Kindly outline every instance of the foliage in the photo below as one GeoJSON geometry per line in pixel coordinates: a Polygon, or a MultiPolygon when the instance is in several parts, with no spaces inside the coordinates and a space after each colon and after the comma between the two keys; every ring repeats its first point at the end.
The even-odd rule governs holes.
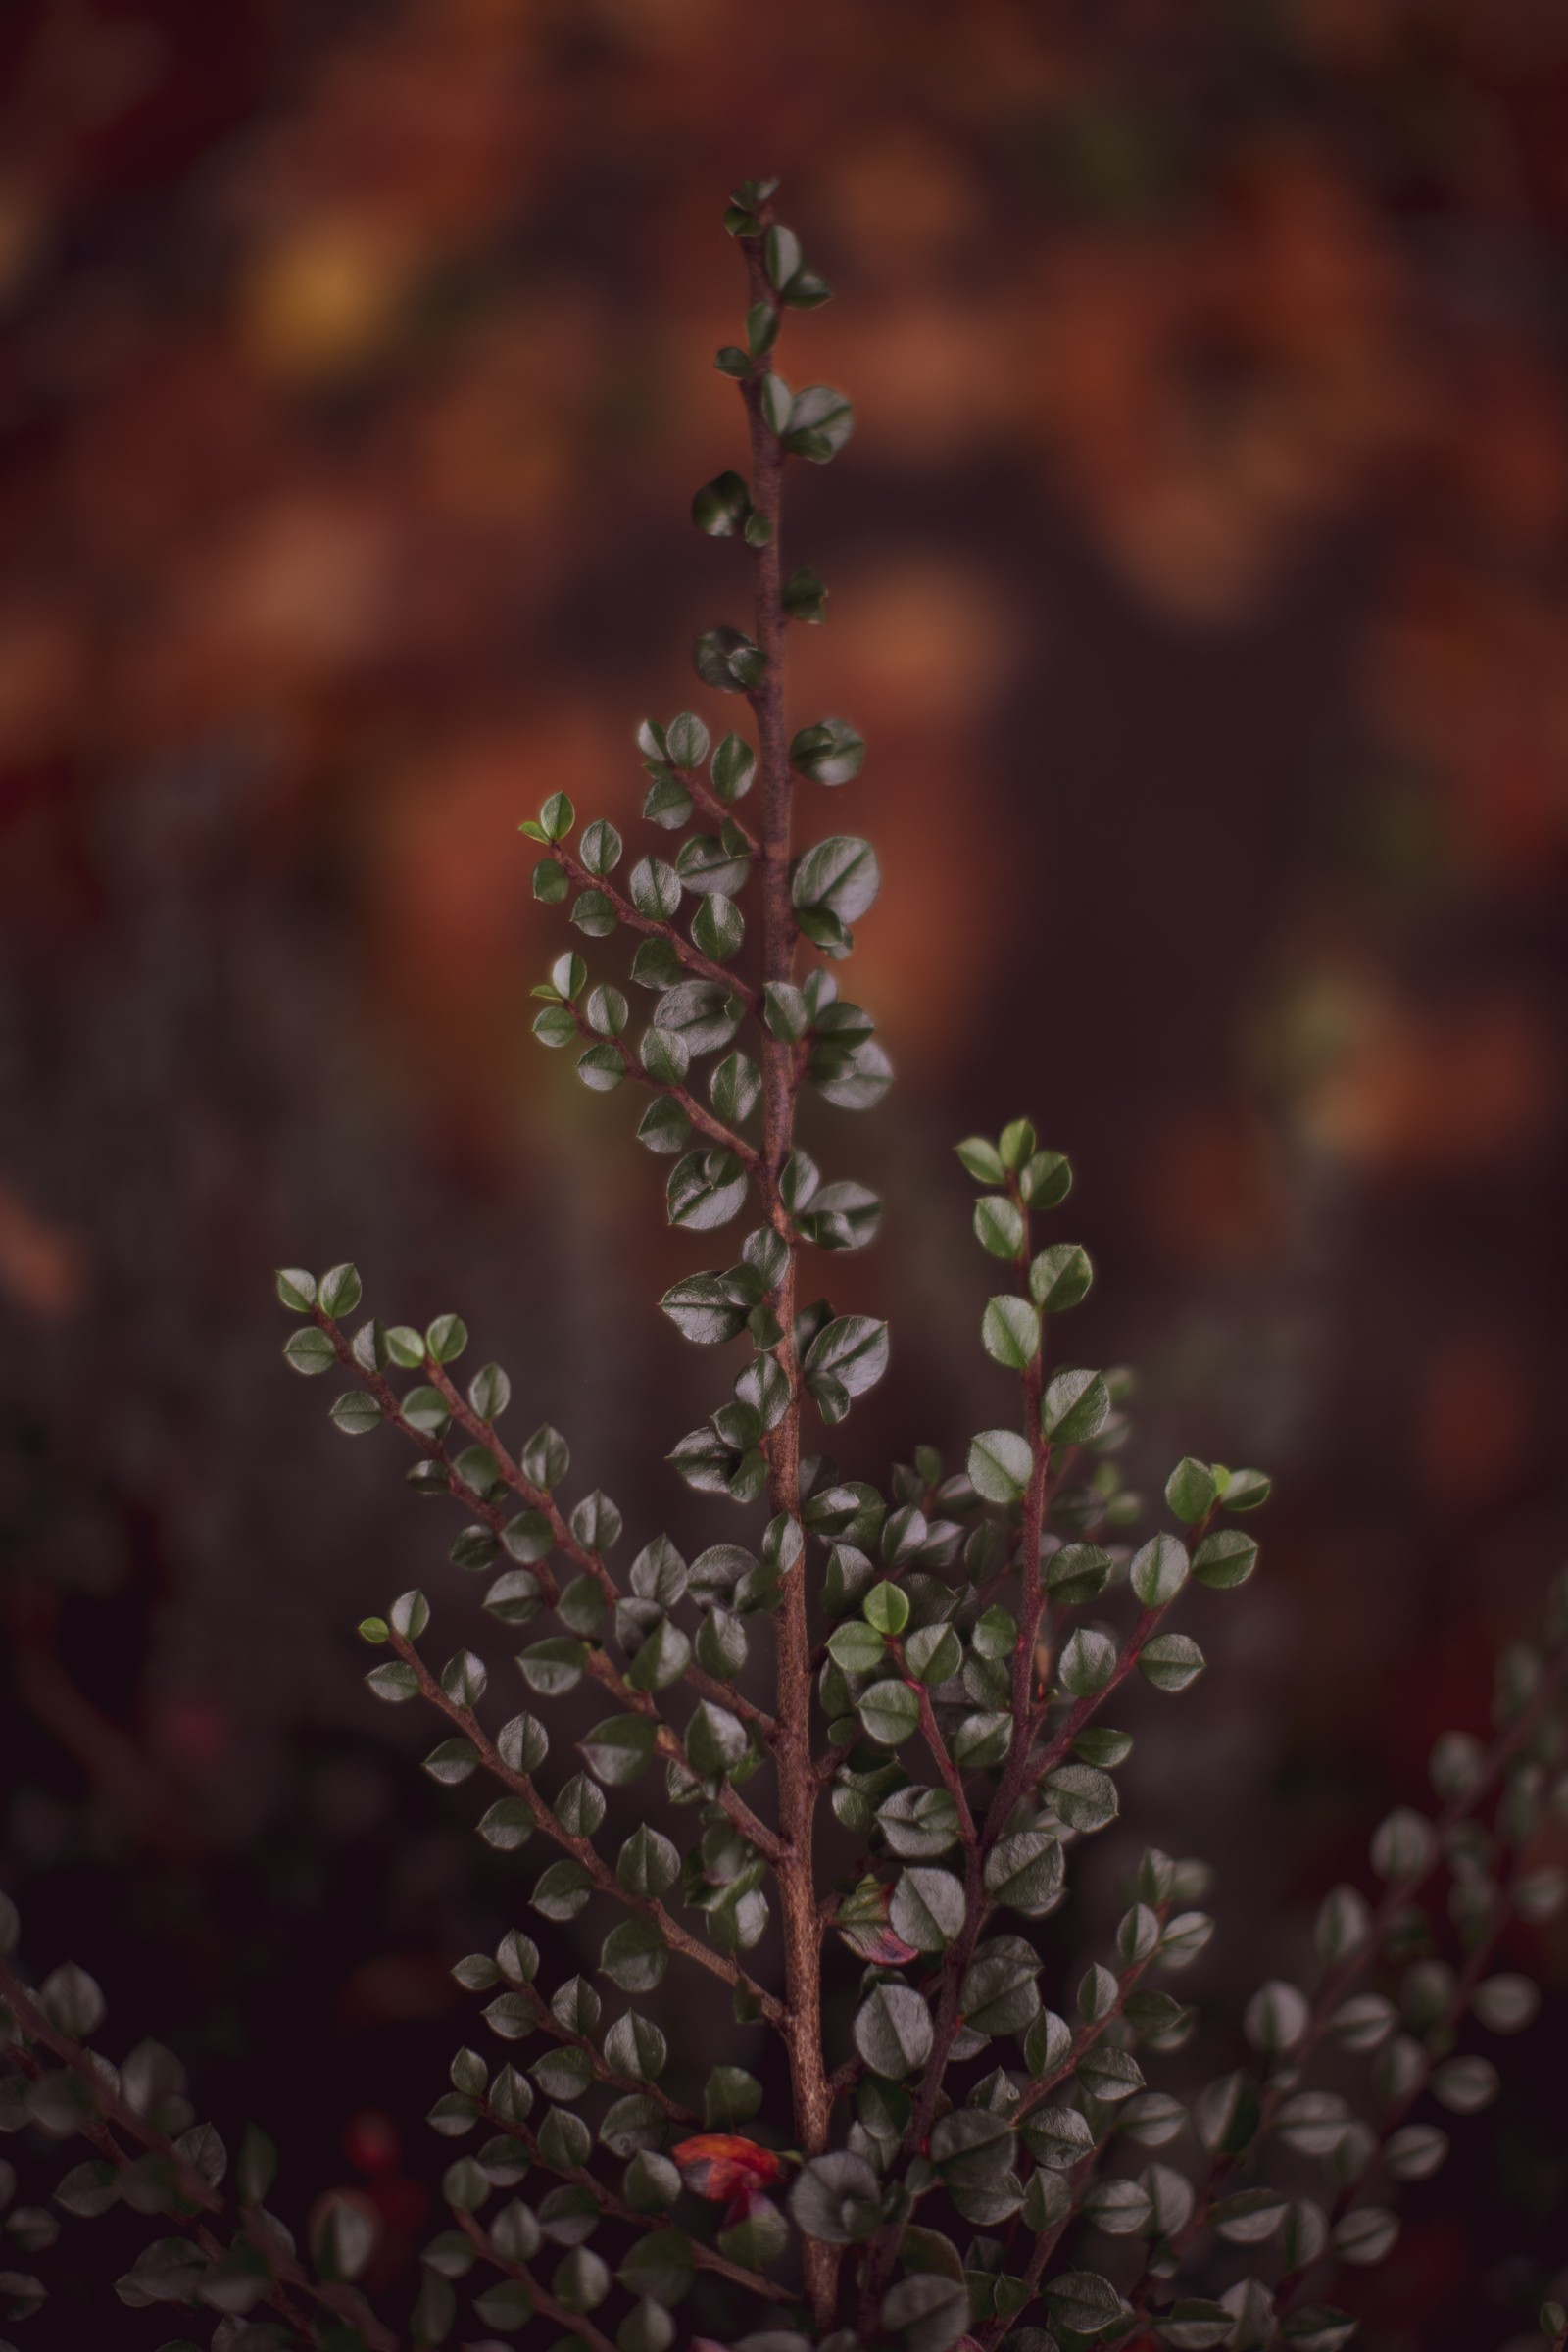
{"type": "MultiPolygon", "coordinates": [[[[958,1146],[992,1295],[979,1311],[982,1348],[1016,1385],[1016,1410],[948,1459],[923,1445],[879,1489],[812,1449],[887,1370],[888,1326],[814,1296],[808,1266],[865,1246],[882,1213],[868,1186],[820,1169],[796,1137],[804,1101],[869,1110],[892,1076],[870,1018],[838,985],[881,880],[872,845],[840,832],[794,852],[795,795],[853,783],[865,746],[844,718],[785,719],[786,630],[825,618],[823,582],[780,558],[786,461],[829,465],[854,429],[842,392],[789,385],[774,363],[787,313],[829,298],[762,182],[746,183],[725,215],[748,270],[743,340],[716,355],[746,404],[752,475],[720,472],[692,501],[697,528],[749,549],[757,587],[752,631],[716,624],[694,648],[701,683],[749,706],[756,743],[688,711],[639,729],[654,845],[639,855],[556,790],[521,829],[538,848],[532,889],[577,931],[540,987],[536,1034],[594,1091],[645,1094],[638,1140],[665,1161],[668,1221],[698,1236],[740,1227],[728,1264],[682,1275],[661,1303],[686,1341],[745,1351],[728,1396],[668,1456],[689,1488],[742,1507],[742,1535],[688,1557],[662,1530],[632,1545],[608,1494],[569,1498],[570,1447],[554,1427],[504,1438],[512,1382],[498,1363],[463,1377],[466,1326],[366,1319],[355,1267],[278,1275],[295,1372],[347,1376],[330,1416],[347,1436],[395,1429],[416,1490],[461,1506],[451,1561],[485,1578],[488,1614],[517,1635],[524,1706],[496,1726],[486,1659],[431,1642],[432,1603],[413,1590],[362,1624],[375,1695],[443,1718],[425,1768],[503,1854],[536,1841],[527,1903],[550,1923],[593,1913],[597,1965],[552,1987],[522,1927],[455,1971],[483,2010],[429,2116],[457,2152],[407,2336],[418,2347],[545,2322],[597,2352],[664,2352],[691,2293],[706,2328],[765,2352],[813,2343],[1045,2352],[1143,2341],[1332,2352],[1355,2328],[1330,2297],[1337,2268],[1378,2263],[1397,2239],[1396,2184],[1435,2173],[1448,2144],[1426,2103],[1464,2116],[1492,2099],[1496,2070],[1461,2036],[1527,2026],[1536,1989],[1493,1961],[1509,1920],[1546,1918],[1566,1889],[1540,1844],[1557,1751],[1568,1592],[1556,1592],[1546,1648],[1517,1645],[1501,1660],[1493,1742],[1451,1733],[1433,1753],[1434,1811],[1396,1809],[1370,1842],[1377,1895],[1338,1886],[1318,1913],[1314,1985],[1271,1980],[1245,2006],[1236,2068],[1179,2100],[1157,2079],[1196,2022],[1168,1984],[1210,1939],[1205,1865],[1144,1851],[1106,1952],[1068,1985],[1049,1932],[1086,1842],[1114,1825],[1130,1739],[1102,1716],[1132,1676],[1178,1695],[1205,1666],[1179,1614],[1194,1586],[1224,1593],[1251,1579],[1265,1474],[1186,1457],[1169,1473],[1160,1527],[1121,1481],[1129,1376],[1057,1362],[1052,1328],[1090,1289],[1089,1257],[1047,1224],[1070,1195],[1071,1167],[1023,1118],[958,1146]],[[672,1967],[728,1990],[734,2054],[695,2083],[644,2003],[672,1967]],[[829,1812],[859,1860],[836,1879],[821,1861],[829,1812]],[[577,1693],[597,1718],[563,1741],[557,1704],[577,1693]]],[[[69,1962],[35,1989],[0,1961],[11,2034],[0,2123],[92,2145],[52,2197],[83,2219],[122,2203],[167,2227],[118,2284],[122,2300],[218,2315],[216,2352],[306,2339],[340,2352],[403,2342],[364,2296],[374,2225],[344,2195],[317,2204],[304,2255],[268,2207],[274,2157],[253,2129],[233,2169],[169,2053],[145,2042],[115,2067],[89,2046],[104,2018],[98,1986],[69,1962]]],[[[43,2206],[11,2215],[14,2237],[43,2245],[60,2225],[43,2206]]],[[[0,2280],[18,2317],[39,2297],[20,2271],[0,2280]]]]}

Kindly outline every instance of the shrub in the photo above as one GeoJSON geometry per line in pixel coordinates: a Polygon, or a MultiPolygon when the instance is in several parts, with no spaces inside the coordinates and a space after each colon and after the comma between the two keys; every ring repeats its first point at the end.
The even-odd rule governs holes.
{"type": "MultiPolygon", "coordinates": [[[[826,589],[810,568],[783,571],[780,504],[788,460],[829,464],[852,432],[850,402],[825,385],[792,391],[773,363],[788,313],[828,299],[763,183],[748,183],[725,216],[748,270],[744,339],[716,356],[746,406],[752,473],[720,472],[692,502],[698,528],[751,550],[756,619],[697,639],[699,679],[747,707],[756,742],[688,711],[640,727],[652,846],[629,858],[618,830],[555,792],[522,830],[539,848],[532,886],[579,934],[552,965],[534,1030],[594,1091],[646,1097],[638,1140],[664,1161],[668,1220],[693,1236],[742,1231],[661,1301],[687,1342],[742,1354],[727,1396],[668,1456],[686,1486],[739,1506],[737,1536],[687,1557],[664,1531],[629,1538],[608,1494],[569,1497],[570,1450],[554,1427],[504,1438],[512,1384],[498,1363],[462,1378],[466,1326],[365,1320],[356,1269],[280,1274],[294,1370],[349,1377],[330,1413],[349,1436],[390,1426],[411,1450],[410,1483],[461,1508],[452,1562],[488,1579],[483,1607],[514,1639],[525,1706],[499,1725],[485,1659],[433,1642],[433,1604],[414,1590],[363,1624],[376,1695],[443,1719],[426,1767],[499,1852],[519,1851],[518,1909],[564,1924],[590,1910],[594,1959],[554,1984],[523,1927],[455,1970],[480,2009],[429,2122],[461,2147],[442,2181],[451,2223],[425,2247],[412,2341],[551,2329],[597,2352],[662,2352],[684,2328],[767,2352],[808,2344],[1029,2352],[1129,2342],[1332,2351],[1355,2326],[1328,2297],[1337,2267],[1377,2263],[1397,2237],[1396,2184],[1432,2175],[1447,2147],[1431,2108],[1466,2115],[1491,2099],[1496,2072],[1462,2036],[1526,2025],[1535,1989],[1492,1962],[1510,1918],[1544,1918],[1564,1892],[1541,1846],[1566,1658],[1559,1591],[1548,1651],[1518,1645],[1502,1660],[1493,1741],[1450,1734],[1433,1754],[1434,1813],[1397,1808],[1371,1839],[1376,1895],[1340,1886],[1318,1913],[1316,1984],[1265,1983],[1238,2020],[1241,2064],[1179,2098],[1161,2081],[1194,2017],[1169,1986],[1210,1937],[1205,1866],[1150,1849],[1127,1867],[1125,1904],[1102,1957],[1065,1986],[1050,1930],[1084,1843],[1116,1825],[1128,1737],[1102,1718],[1131,1676],[1178,1695],[1205,1664],[1180,1614],[1192,1586],[1238,1590],[1253,1575],[1263,1472],[1182,1459],[1152,1532],[1116,1465],[1128,1429],[1125,1377],[1058,1360],[1055,1328],[1090,1289],[1090,1259],[1056,1225],[1072,1171],[1024,1117],[957,1149],[977,1191],[972,1229],[998,1289],[979,1313],[982,1348],[1016,1383],[1016,1410],[947,1458],[920,1445],[882,1488],[842,1474],[820,1445],[887,1368],[888,1326],[814,1296],[817,1266],[873,1239],[881,1205],[865,1184],[820,1169],[796,1133],[806,1103],[869,1110],[891,1077],[870,1018],[838,984],[880,881],[873,846],[844,833],[793,850],[794,798],[852,783],[864,747],[844,718],[786,719],[786,635],[824,619],[826,589]],[[733,2049],[698,2082],[647,2005],[668,1971],[729,2002],[733,2049]],[[846,2001],[847,2033],[824,2034],[824,1985],[846,2001]],[[1446,1931],[1423,1898],[1446,1887],[1446,1931]]],[[[343,2194],[317,2205],[304,2255],[268,2209],[274,2156],[252,2129],[232,2169],[169,2053],[144,2042],[115,2069],[87,2048],[104,2009],[93,1980],[68,1963],[36,1988],[0,1963],[12,2030],[0,2121],[92,2143],[52,2195],[73,2216],[122,2204],[160,2221],[119,2294],[217,2315],[217,2352],[307,2339],[341,2352],[401,2342],[357,2285],[374,2244],[370,2217],[343,2194]]],[[[58,2228],[41,2206],[11,2217],[24,2247],[58,2228]]],[[[22,2272],[0,2280],[16,2315],[38,2298],[22,2272]]]]}

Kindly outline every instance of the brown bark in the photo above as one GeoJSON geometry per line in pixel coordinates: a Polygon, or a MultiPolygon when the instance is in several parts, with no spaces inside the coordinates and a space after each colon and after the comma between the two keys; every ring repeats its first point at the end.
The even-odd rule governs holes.
{"type": "MultiPolygon", "coordinates": [[[[798,2145],[808,2157],[828,2145],[831,2101],[822,2047],[820,1985],[820,1924],[814,1886],[813,1824],[817,1788],[810,1750],[811,1667],[804,1561],[789,1570],[775,1621],[777,1647],[776,1756],[779,1825],[785,1850],[776,1863],[784,1946],[786,2022],[798,2145]]],[[[759,384],[767,363],[760,360],[744,388],[750,427],[754,507],[769,527],[765,542],[754,551],[757,642],[765,660],[765,675],[749,697],[757,721],[761,814],[759,852],[764,983],[793,981],[796,932],[789,877],[792,791],[784,703],[784,618],[781,597],[780,521],[783,453],[761,413],[759,384]]],[[[787,1244],[786,1269],[770,1302],[783,1334],[773,1351],[789,1385],[789,1408],[766,1442],[771,1509],[798,1519],[802,1385],[794,1339],[797,1248],[779,1193],[780,1173],[792,1149],[799,1067],[792,1045],[764,1033],[762,1048],[763,1120],[762,1188],[768,1222],[787,1244]]],[[[819,2328],[833,2324],[838,2266],[836,2250],[806,2237],[803,2241],[807,2291],[819,2328]]],[[[767,284],[760,241],[746,241],[751,300],[777,301],[767,284]]]]}

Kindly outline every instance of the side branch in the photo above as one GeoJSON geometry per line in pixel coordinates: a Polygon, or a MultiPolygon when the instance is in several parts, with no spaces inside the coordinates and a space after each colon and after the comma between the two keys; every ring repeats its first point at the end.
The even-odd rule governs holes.
{"type": "MultiPolygon", "coordinates": [[[[691,1936],[657,1897],[632,1895],[622,1887],[590,1840],[564,1830],[530,1776],[507,1766],[470,1709],[450,1698],[408,1639],[394,1629],[388,1634],[391,1646],[417,1676],[421,1695],[451,1721],[473,1745],[486,1772],[528,1804],[537,1826],[580,1864],[598,1890],[655,1923],[667,1944],[736,1988],[743,1988],[771,2023],[779,2027],[784,2017],[783,2006],[729,1956],[719,1953],[691,1936]]],[[[757,1833],[777,1847],[778,1839],[751,1815],[757,1833]]],[[[680,1752],[670,1734],[672,1751],[680,1752]]]]}

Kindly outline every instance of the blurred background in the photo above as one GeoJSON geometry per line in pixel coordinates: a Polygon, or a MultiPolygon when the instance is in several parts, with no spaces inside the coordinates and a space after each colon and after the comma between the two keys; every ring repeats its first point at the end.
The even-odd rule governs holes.
{"type": "MultiPolygon", "coordinates": [[[[74,1950],[106,1983],[113,2030],[173,2041],[225,2128],[257,2111],[285,2141],[284,2200],[358,2179],[388,2219],[384,2274],[404,2277],[443,2149],[418,2124],[468,2013],[449,1962],[524,1915],[518,1878],[411,1766],[431,1736],[364,1694],[354,1619],[418,1578],[458,1633],[481,1622],[384,1441],[347,1447],[281,1363],[270,1268],[353,1256],[389,1321],[457,1309],[513,1373],[519,1430],[549,1414],[644,1537],[666,1523],[687,1552],[731,1525],[679,1489],[661,1457],[718,1394],[652,1308],[681,1267],[625,1102],[588,1098],[529,1040],[527,991],[557,941],[514,826],[553,787],[638,831],[637,719],[716,707],[689,671],[692,632],[743,612],[739,561],[690,529],[690,490],[744,452],[737,398],[709,363],[742,312],[723,192],[765,170],[839,300],[789,324],[784,372],[850,390],[859,429],[834,468],[797,468],[788,553],[830,582],[829,626],[795,634],[797,722],[841,710],[871,745],[861,781],[802,814],[877,839],[887,882],[853,969],[900,1075],[873,1122],[823,1113],[819,1155],[887,1194],[883,1242],[833,1275],[836,1298],[895,1316],[895,1373],[843,1450],[866,1476],[925,1439],[953,1457],[1006,1402],[975,1341],[987,1283],[951,1142],[1027,1109],[1079,1170],[1065,1225],[1101,1269],[1071,1352],[1142,1367],[1144,1478],[1188,1449],[1275,1471],[1263,1578],[1201,1626],[1214,1668],[1200,1694],[1150,1720],[1125,1783],[1146,1834],[1217,1866],[1211,2003],[1299,1964],[1309,1912],[1450,1723],[1484,1729],[1496,1648],[1531,1630],[1564,1535],[1564,1000],[1568,969],[1568,19],[1557,0],[797,0],[788,8],[724,0],[15,0],[0,16],[0,1506],[9,1676],[0,1845],[36,1967],[74,1950]]],[[[1509,1945],[1547,1984],[1547,2013],[1386,2266],[1349,2289],[1387,2352],[1503,2341],[1568,2251],[1568,2154],[1547,2083],[1568,2053],[1562,1927],[1509,1945]]],[[[31,2340],[83,2341],[68,2263],[31,2340]]]]}

